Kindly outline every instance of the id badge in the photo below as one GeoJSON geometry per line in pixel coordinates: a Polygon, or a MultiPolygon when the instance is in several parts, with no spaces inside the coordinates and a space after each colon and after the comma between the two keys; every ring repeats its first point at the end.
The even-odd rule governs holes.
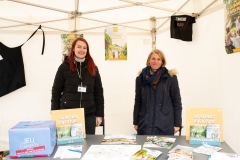
{"type": "Polygon", "coordinates": [[[78,92],[86,92],[87,86],[82,85],[78,85],[78,92]]]}

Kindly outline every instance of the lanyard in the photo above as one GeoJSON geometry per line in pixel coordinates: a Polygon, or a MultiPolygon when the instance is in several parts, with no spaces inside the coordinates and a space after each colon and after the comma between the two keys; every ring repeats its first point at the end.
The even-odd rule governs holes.
{"type": "Polygon", "coordinates": [[[77,63],[76,65],[78,76],[81,80],[82,78],[81,73],[80,75],[81,71],[81,61],[80,63],[80,74],[77,67],[77,63]]]}

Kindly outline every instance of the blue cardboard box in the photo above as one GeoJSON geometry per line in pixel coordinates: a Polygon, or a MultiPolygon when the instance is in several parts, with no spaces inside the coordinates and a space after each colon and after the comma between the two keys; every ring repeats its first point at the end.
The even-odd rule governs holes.
{"type": "Polygon", "coordinates": [[[35,157],[46,157],[51,155],[55,147],[56,143],[56,122],[52,120],[49,120],[45,121],[24,121],[20,122],[10,129],[9,130],[9,138],[10,154],[10,158],[14,158],[35,157]]]}

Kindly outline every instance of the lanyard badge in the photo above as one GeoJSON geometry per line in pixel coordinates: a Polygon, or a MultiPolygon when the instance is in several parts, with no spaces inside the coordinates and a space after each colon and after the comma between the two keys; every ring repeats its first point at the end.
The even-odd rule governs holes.
{"type": "Polygon", "coordinates": [[[87,86],[82,85],[78,85],[78,90],[77,88],[78,92],[86,92],[87,86]]]}

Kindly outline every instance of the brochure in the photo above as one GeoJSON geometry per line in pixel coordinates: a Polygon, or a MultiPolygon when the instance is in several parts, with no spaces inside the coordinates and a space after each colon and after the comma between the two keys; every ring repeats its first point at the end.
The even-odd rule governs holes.
{"type": "Polygon", "coordinates": [[[222,149],[223,148],[218,147],[205,144],[203,145],[198,147],[193,150],[194,152],[198,153],[207,154],[205,155],[210,155],[222,149]]]}
{"type": "Polygon", "coordinates": [[[153,150],[145,148],[143,148],[141,149],[132,155],[131,159],[129,160],[155,160],[162,152],[158,150],[153,150]]]}
{"type": "Polygon", "coordinates": [[[219,159],[228,160],[240,160],[240,154],[232,153],[217,152],[214,153],[210,155],[209,156],[209,160],[221,160],[219,159]]]}
{"type": "Polygon", "coordinates": [[[150,148],[166,148],[170,149],[171,148],[173,144],[176,139],[176,138],[165,137],[155,136],[148,136],[146,139],[146,141],[143,146],[143,147],[150,148]]]}
{"type": "Polygon", "coordinates": [[[132,134],[128,135],[120,134],[116,134],[118,135],[106,135],[102,141],[101,145],[102,144],[137,144],[136,141],[136,135],[132,134]]]}
{"type": "Polygon", "coordinates": [[[187,146],[178,145],[176,146],[171,150],[169,152],[169,156],[168,160],[189,160],[193,159],[193,149],[195,148],[187,146]]]}

